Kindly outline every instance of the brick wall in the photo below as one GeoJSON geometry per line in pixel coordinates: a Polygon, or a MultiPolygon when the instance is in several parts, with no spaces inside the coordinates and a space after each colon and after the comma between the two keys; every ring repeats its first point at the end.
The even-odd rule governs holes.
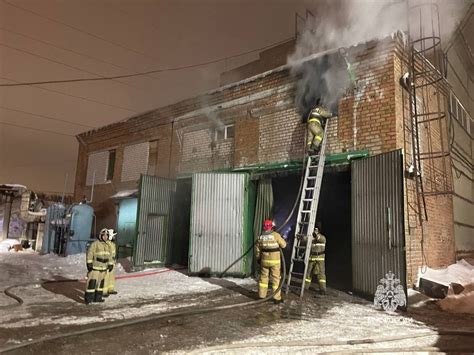
{"type": "MultiPolygon", "coordinates": [[[[90,187],[85,186],[85,173],[87,169],[87,155],[100,150],[116,149],[116,162],[113,180],[108,184],[96,186],[94,208],[98,209],[98,214],[104,216],[114,209],[113,202],[107,198],[120,189],[137,188],[137,182],[121,182],[124,147],[129,145],[149,141],[158,140],[157,157],[155,169],[157,176],[172,177],[181,174],[225,168],[301,159],[303,155],[305,128],[295,108],[296,79],[286,66],[216,90],[210,93],[151,111],[79,136],[80,143],[75,191],[76,200],[90,193],[90,187]],[[213,142],[211,132],[215,127],[215,119],[227,124],[235,123],[235,139],[213,142]]],[[[329,154],[358,149],[367,149],[373,154],[396,149],[395,115],[396,107],[395,102],[394,53],[396,41],[388,39],[381,42],[364,44],[349,49],[355,71],[361,85],[342,99],[339,106],[339,117],[328,133],[331,138],[328,148],[329,154]]],[[[114,220],[114,216],[106,218],[109,224],[114,220]]]]}
{"type": "MultiPolygon", "coordinates": [[[[434,268],[444,267],[454,262],[455,254],[452,188],[452,178],[449,157],[422,160],[422,182],[424,194],[417,193],[415,178],[408,175],[405,179],[405,233],[407,262],[408,284],[412,285],[416,281],[419,270],[423,271],[423,266],[428,266],[434,268]],[[428,220],[425,218],[425,205],[428,220]]],[[[414,149],[412,145],[412,129],[410,111],[410,100],[408,92],[398,83],[398,79],[407,71],[405,52],[400,43],[395,51],[394,69],[395,77],[395,97],[397,121],[395,134],[397,147],[404,149],[404,158],[405,172],[413,163],[414,149]]],[[[446,148],[447,134],[446,120],[437,120],[419,125],[420,153],[441,151],[446,148]]],[[[439,106],[436,96],[437,92],[432,88],[427,87],[423,92],[417,91],[417,107],[425,112],[432,112],[445,109],[442,98],[439,106]]]]}
{"type": "MultiPolygon", "coordinates": [[[[115,148],[117,152],[114,180],[109,184],[97,186],[94,207],[99,209],[98,216],[108,223],[112,223],[114,217],[109,216],[114,206],[107,198],[119,189],[136,187],[136,182],[120,183],[120,174],[124,146],[138,142],[158,140],[156,175],[173,177],[181,174],[225,168],[301,159],[303,154],[305,128],[295,108],[296,79],[291,75],[289,68],[284,67],[214,91],[200,97],[185,100],[82,135],[78,138],[84,142],[79,151],[75,196],[79,198],[91,190],[84,186],[87,160],[84,156],[97,150],[115,148]],[[212,141],[216,118],[224,124],[235,124],[235,138],[223,141],[212,141]]],[[[328,133],[331,139],[328,145],[328,153],[368,149],[372,155],[401,148],[405,151],[405,165],[410,159],[407,149],[407,131],[406,98],[398,82],[403,70],[400,57],[405,52],[400,40],[396,38],[362,45],[348,49],[359,85],[340,100],[339,107],[339,118],[334,121],[328,133]]],[[[424,224],[424,244],[425,254],[429,266],[441,266],[450,262],[452,245],[452,201],[449,196],[437,196],[427,200],[430,218],[429,222],[424,224]]],[[[406,235],[409,281],[412,282],[422,261],[421,244],[421,230],[410,207],[415,200],[412,180],[406,179],[405,189],[406,235]]]]}

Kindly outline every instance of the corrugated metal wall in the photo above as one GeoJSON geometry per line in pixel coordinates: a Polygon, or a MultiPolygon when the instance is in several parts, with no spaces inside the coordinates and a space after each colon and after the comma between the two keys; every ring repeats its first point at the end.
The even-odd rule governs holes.
{"type": "Polygon", "coordinates": [[[171,214],[174,194],[176,190],[176,181],[153,176],[142,175],[140,179],[140,184],[138,200],[137,223],[137,237],[133,254],[134,255],[133,262],[135,266],[140,266],[149,263],[164,263],[167,261],[170,232],[171,214]]]}
{"type": "MultiPolygon", "coordinates": [[[[219,174],[215,173],[209,174],[193,174],[191,213],[189,268],[190,273],[206,273],[215,274],[223,271],[244,253],[244,238],[249,237],[244,234],[244,217],[246,210],[246,197],[249,180],[247,174],[219,174]]],[[[248,266],[246,260],[241,260],[228,270],[228,274],[249,274],[248,266]]]]}
{"type": "Polygon", "coordinates": [[[391,270],[402,282],[406,287],[406,264],[404,247],[405,243],[404,234],[403,187],[402,151],[398,150],[364,159],[352,161],[352,252],[353,274],[353,287],[355,291],[368,295],[374,295],[379,281],[391,270]]]}

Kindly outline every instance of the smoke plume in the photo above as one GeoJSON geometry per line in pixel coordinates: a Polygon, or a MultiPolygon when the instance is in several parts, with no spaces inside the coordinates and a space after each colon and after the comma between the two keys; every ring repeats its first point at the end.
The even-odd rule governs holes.
{"type": "Polygon", "coordinates": [[[349,85],[349,79],[343,58],[337,53],[337,48],[348,47],[375,39],[380,39],[388,36],[397,31],[408,32],[408,19],[410,23],[410,35],[413,40],[428,34],[431,35],[434,24],[436,35],[440,35],[441,41],[446,43],[465,11],[470,0],[451,0],[447,1],[425,0],[395,0],[318,0],[314,18],[310,16],[305,19],[305,25],[298,35],[298,39],[295,51],[288,59],[288,63],[292,66],[293,72],[299,79],[297,91],[296,105],[300,114],[305,116],[312,107],[317,104],[323,104],[333,109],[342,93],[349,85]],[[309,62],[301,60],[315,53],[332,52],[334,54],[324,55],[309,62]],[[438,11],[433,11],[434,7],[416,7],[431,2],[437,5],[438,11]],[[438,24],[438,12],[440,20],[438,24]]]}

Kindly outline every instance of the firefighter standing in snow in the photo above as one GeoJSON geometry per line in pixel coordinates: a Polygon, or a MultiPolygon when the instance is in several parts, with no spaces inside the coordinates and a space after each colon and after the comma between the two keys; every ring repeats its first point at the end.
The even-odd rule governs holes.
{"type": "Polygon", "coordinates": [[[103,292],[105,275],[110,265],[113,265],[111,260],[110,249],[106,242],[108,239],[108,231],[105,227],[100,233],[98,239],[91,244],[87,252],[86,260],[88,272],[87,279],[87,285],[85,295],[85,303],[88,304],[92,302],[103,302],[103,292]]]}
{"type": "Polygon", "coordinates": [[[109,263],[108,269],[105,275],[105,280],[104,285],[103,296],[106,297],[111,294],[117,294],[117,291],[115,289],[115,276],[116,254],[116,246],[113,240],[117,233],[115,233],[113,229],[108,229],[108,238],[107,243],[110,253],[110,257],[112,262],[111,266],[109,263]]]}
{"type": "Polygon", "coordinates": [[[314,228],[313,237],[311,247],[309,262],[305,284],[307,290],[311,284],[313,275],[316,276],[319,286],[319,290],[321,294],[326,294],[326,286],[325,263],[325,252],[326,240],[325,236],[320,233],[318,228],[314,228]]]}
{"type": "Polygon", "coordinates": [[[307,126],[307,149],[310,154],[318,151],[320,146],[323,139],[324,132],[323,125],[323,120],[327,119],[332,117],[332,115],[328,110],[321,106],[317,106],[311,110],[308,117],[307,126]]]}
{"type": "MultiPolygon", "coordinates": [[[[273,231],[273,222],[270,220],[265,220],[263,227],[264,231],[262,235],[259,236],[256,245],[256,258],[260,265],[259,294],[259,298],[265,298],[267,295],[268,286],[270,277],[272,285],[272,290],[274,291],[279,287],[280,279],[280,253],[279,248],[286,248],[286,243],[279,233],[273,231]]],[[[274,302],[277,303],[281,302],[281,292],[279,291],[274,296],[274,302]]]]}

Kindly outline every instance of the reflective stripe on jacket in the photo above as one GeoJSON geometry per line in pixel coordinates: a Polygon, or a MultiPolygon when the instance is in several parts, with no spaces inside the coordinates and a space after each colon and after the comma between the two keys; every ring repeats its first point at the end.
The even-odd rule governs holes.
{"type": "Polygon", "coordinates": [[[96,240],[90,246],[87,252],[86,262],[93,265],[93,270],[102,271],[106,271],[109,264],[113,264],[110,252],[110,248],[108,244],[102,241],[96,240]]]}
{"type": "Polygon", "coordinates": [[[279,233],[272,231],[268,231],[259,236],[256,245],[256,258],[261,260],[262,266],[271,266],[280,264],[280,255],[279,248],[286,248],[286,243],[279,233]]]}

